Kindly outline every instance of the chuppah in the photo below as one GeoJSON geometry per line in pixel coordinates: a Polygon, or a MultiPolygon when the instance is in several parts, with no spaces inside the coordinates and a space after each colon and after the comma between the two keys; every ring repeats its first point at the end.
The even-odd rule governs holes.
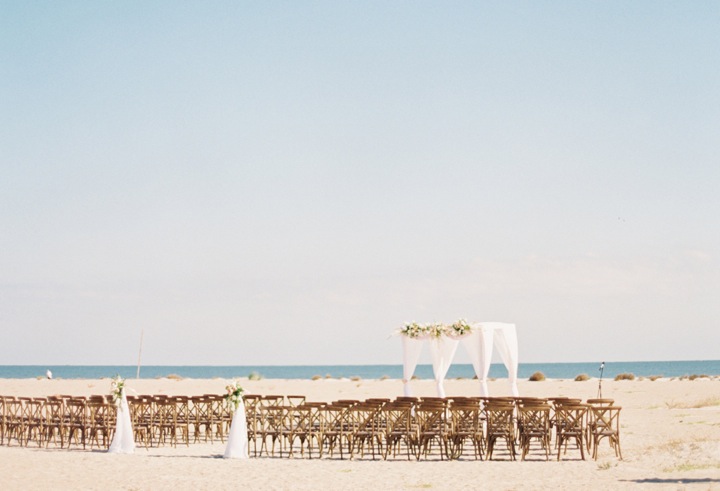
{"type": "Polygon", "coordinates": [[[463,345],[469,356],[480,385],[480,396],[485,397],[489,396],[487,379],[492,359],[494,345],[508,371],[508,377],[512,395],[519,396],[517,383],[518,369],[518,346],[516,328],[514,324],[498,322],[482,322],[471,324],[462,319],[450,325],[408,323],[397,332],[401,337],[403,350],[403,391],[405,396],[411,396],[412,392],[410,383],[424,345],[429,344],[437,393],[439,397],[445,397],[444,380],[460,343],[463,345]]]}

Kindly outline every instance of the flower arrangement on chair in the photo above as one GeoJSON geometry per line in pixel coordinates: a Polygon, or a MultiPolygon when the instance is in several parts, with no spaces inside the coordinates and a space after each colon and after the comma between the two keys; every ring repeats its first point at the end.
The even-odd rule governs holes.
{"type": "Polygon", "coordinates": [[[227,404],[231,406],[236,411],[243,397],[244,390],[237,380],[236,381],[231,384],[226,386],[226,394],[223,396],[227,404]]]}
{"type": "Polygon", "coordinates": [[[117,375],[111,379],[111,393],[113,400],[114,404],[119,407],[121,403],[122,398],[125,388],[125,379],[120,376],[121,375],[117,375]]]}

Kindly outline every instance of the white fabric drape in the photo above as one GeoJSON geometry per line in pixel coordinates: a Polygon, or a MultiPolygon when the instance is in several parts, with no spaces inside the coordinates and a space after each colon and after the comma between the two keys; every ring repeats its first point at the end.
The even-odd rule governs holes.
{"type": "Polygon", "coordinates": [[[248,459],[248,445],[247,426],[244,402],[242,398],[234,413],[229,432],[228,439],[224,455],[225,458],[248,459]]]}
{"type": "Polygon", "coordinates": [[[519,392],[517,384],[518,378],[518,346],[516,329],[514,324],[492,323],[495,333],[495,345],[502,360],[508,371],[508,380],[511,387],[512,396],[519,396],[519,392]]]}
{"type": "Polygon", "coordinates": [[[403,390],[404,396],[412,396],[412,392],[410,383],[420,356],[424,340],[415,338],[410,338],[406,336],[401,336],[403,351],[403,390]]]}
{"type": "Polygon", "coordinates": [[[481,339],[480,341],[481,333],[477,330],[473,330],[471,333],[465,336],[460,340],[470,359],[475,374],[480,381],[482,379],[483,369],[480,354],[481,339]]]}
{"type": "Polygon", "coordinates": [[[135,444],[134,443],[134,434],[131,421],[129,408],[124,390],[123,390],[117,410],[116,427],[112,442],[107,453],[113,453],[130,454],[134,453],[135,444]]]}
{"type": "Polygon", "coordinates": [[[453,360],[458,344],[458,340],[443,336],[439,337],[430,339],[430,346],[435,380],[438,397],[445,397],[444,384],[444,379],[453,360]]]}
{"type": "Polygon", "coordinates": [[[490,391],[487,385],[487,377],[490,372],[490,363],[492,363],[493,329],[488,328],[481,324],[477,326],[478,330],[478,340],[480,344],[477,348],[480,361],[480,374],[477,375],[480,382],[480,397],[490,397],[490,391]]]}

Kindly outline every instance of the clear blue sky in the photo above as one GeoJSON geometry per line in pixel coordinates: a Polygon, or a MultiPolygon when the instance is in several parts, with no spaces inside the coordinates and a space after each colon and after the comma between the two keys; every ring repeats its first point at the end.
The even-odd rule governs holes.
{"type": "Polygon", "coordinates": [[[335,2],[110,2],[0,1],[0,364],[134,364],[143,328],[145,364],[280,364],[401,363],[400,341],[386,337],[406,321],[500,321],[517,323],[521,362],[720,358],[720,139],[720,5],[716,2],[335,2]]]}

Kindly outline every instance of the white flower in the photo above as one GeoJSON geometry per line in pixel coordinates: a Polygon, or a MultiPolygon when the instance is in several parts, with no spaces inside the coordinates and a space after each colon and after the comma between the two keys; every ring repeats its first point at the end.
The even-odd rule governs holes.
{"type": "Polygon", "coordinates": [[[113,402],[118,406],[119,406],[122,399],[122,396],[125,389],[125,379],[117,375],[111,380],[111,394],[113,398],[113,402]]]}
{"type": "Polygon", "coordinates": [[[244,390],[237,380],[236,381],[231,384],[226,386],[226,393],[223,397],[230,406],[231,404],[236,411],[241,401],[243,396],[244,390]]]}

